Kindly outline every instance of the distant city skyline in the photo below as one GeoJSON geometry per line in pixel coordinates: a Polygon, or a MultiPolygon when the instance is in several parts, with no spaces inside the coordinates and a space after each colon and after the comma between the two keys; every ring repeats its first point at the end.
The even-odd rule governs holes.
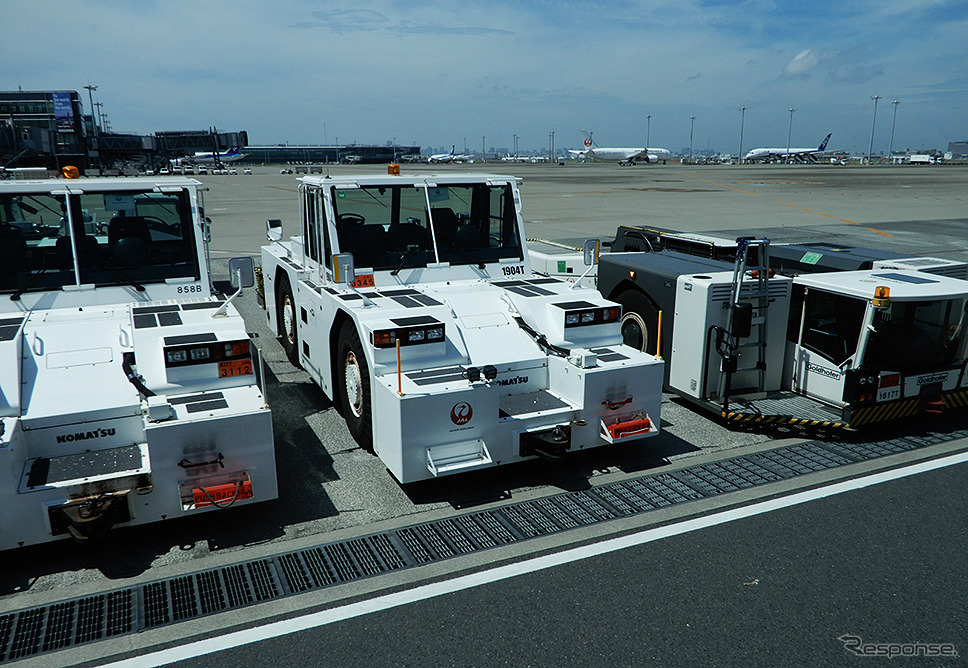
{"type": "Polygon", "coordinates": [[[411,3],[367,2],[338,5],[300,0],[186,3],[41,0],[31,3],[1,0],[0,49],[5,65],[0,76],[0,90],[79,90],[86,114],[91,112],[87,85],[98,86],[92,97],[116,132],[204,129],[246,130],[252,144],[395,143],[470,150],[517,145],[520,152],[547,150],[552,130],[558,150],[581,146],[580,129],[591,130],[601,146],[645,146],[648,133],[651,145],[678,151],[687,146],[694,115],[694,150],[737,154],[743,117],[743,148],[786,145],[811,146],[833,132],[829,148],[865,154],[873,136],[873,151],[887,153],[892,137],[895,150],[937,148],[968,138],[967,5],[963,0],[862,0],[858,2],[775,3],[770,0],[656,2],[645,0],[570,2],[411,3]],[[873,96],[880,102],[875,126],[873,96]]]}

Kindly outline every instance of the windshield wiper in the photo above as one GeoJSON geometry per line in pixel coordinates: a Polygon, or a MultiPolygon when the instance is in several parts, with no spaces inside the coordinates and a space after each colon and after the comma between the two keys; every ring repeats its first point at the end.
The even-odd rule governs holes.
{"type": "Polygon", "coordinates": [[[472,263],[476,264],[478,269],[483,270],[485,269],[485,263],[470,249],[456,243],[455,241],[451,240],[449,244],[450,249],[455,250],[462,254],[465,258],[470,259],[472,263]]]}
{"type": "Polygon", "coordinates": [[[396,268],[390,272],[390,276],[397,276],[414,254],[421,250],[422,250],[419,245],[411,245],[402,255],[400,261],[396,268]]]}
{"type": "Polygon", "coordinates": [[[112,273],[112,275],[122,283],[129,285],[134,288],[139,292],[144,292],[146,288],[116,267],[99,257],[96,257],[95,260],[103,264],[106,269],[112,273]]]}
{"type": "Polygon", "coordinates": [[[38,277],[46,273],[47,268],[42,268],[41,270],[33,274],[12,294],[10,296],[10,301],[20,301],[21,295],[36,284],[38,277]]]}
{"type": "MultiPolygon", "coordinates": [[[[96,255],[87,254],[81,251],[85,258],[92,258],[97,262],[101,263],[120,283],[128,285],[134,288],[139,292],[144,292],[146,288],[116,267],[112,265],[102,258],[96,255]]],[[[10,301],[19,301],[23,293],[35,286],[39,278],[49,270],[45,267],[30,276],[10,297],[10,301]]]]}

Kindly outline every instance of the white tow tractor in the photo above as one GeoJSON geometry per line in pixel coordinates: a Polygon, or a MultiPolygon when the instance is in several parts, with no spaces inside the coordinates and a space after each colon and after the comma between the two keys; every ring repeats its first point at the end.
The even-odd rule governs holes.
{"type": "Polygon", "coordinates": [[[667,362],[667,388],[715,412],[728,421],[853,429],[884,421],[968,407],[968,289],[964,263],[932,258],[904,258],[868,249],[841,249],[824,244],[780,245],[775,260],[768,239],[741,238],[733,242],[711,237],[660,232],[643,228],[620,228],[612,253],[603,256],[596,281],[601,294],[623,305],[623,337],[631,347],[660,353],[667,362]],[[653,252],[620,252],[637,238],[653,252]]]}
{"type": "MultiPolygon", "coordinates": [[[[0,550],[72,536],[80,540],[96,538],[114,526],[142,524],[277,498],[272,421],[261,384],[260,358],[234,305],[212,291],[207,254],[208,223],[203,214],[200,182],[182,177],[72,178],[0,183],[0,493],[0,550]]],[[[236,291],[253,281],[252,258],[239,258],[229,264],[236,291]]]]}
{"type": "MultiPolygon", "coordinates": [[[[559,458],[574,451],[658,434],[662,376],[662,361],[622,344],[620,307],[592,290],[533,274],[524,244],[517,178],[482,174],[400,176],[399,167],[391,164],[388,176],[301,177],[299,191],[303,234],[282,242],[281,221],[268,221],[269,244],[262,251],[265,307],[270,328],[277,331],[292,363],[302,366],[341,411],[353,436],[363,448],[373,450],[402,484],[536,457],[559,458]]],[[[598,258],[595,242],[585,248],[589,266],[598,258]]]]}

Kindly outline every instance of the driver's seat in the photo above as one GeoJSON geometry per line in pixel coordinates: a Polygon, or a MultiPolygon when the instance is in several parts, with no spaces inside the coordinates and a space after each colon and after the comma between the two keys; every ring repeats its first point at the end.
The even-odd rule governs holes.
{"type": "Polygon", "coordinates": [[[112,258],[121,266],[134,266],[147,263],[150,259],[151,251],[151,237],[147,222],[143,217],[116,217],[110,221],[108,230],[109,246],[112,258]]]}

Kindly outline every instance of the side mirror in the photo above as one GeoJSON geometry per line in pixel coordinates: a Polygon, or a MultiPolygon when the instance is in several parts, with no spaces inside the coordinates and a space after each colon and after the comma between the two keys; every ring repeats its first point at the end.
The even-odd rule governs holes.
{"type": "Polygon", "coordinates": [[[590,266],[598,264],[600,251],[600,240],[596,239],[588,239],[584,241],[583,254],[583,261],[585,266],[590,266]]]}
{"type": "Polygon", "coordinates": [[[202,222],[202,229],[203,239],[205,243],[211,243],[211,219],[206,216],[202,222]]]}
{"type": "Polygon", "coordinates": [[[229,270],[231,287],[238,289],[252,287],[255,283],[255,276],[253,259],[247,256],[231,258],[229,262],[229,270]]]}
{"type": "Polygon", "coordinates": [[[282,222],[280,219],[270,219],[266,221],[266,233],[268,241],[273,242],[281,241],[283,235],[282,222]]]}
{"type": "Polygon", "coordinates": [[[332,260],[332,264],[334,275],[334,279],[337,283],[342,284],[350,285],[356,280],[355,271],[354,260],[351,253],[342,253],[333,255],[332,260]]]}

